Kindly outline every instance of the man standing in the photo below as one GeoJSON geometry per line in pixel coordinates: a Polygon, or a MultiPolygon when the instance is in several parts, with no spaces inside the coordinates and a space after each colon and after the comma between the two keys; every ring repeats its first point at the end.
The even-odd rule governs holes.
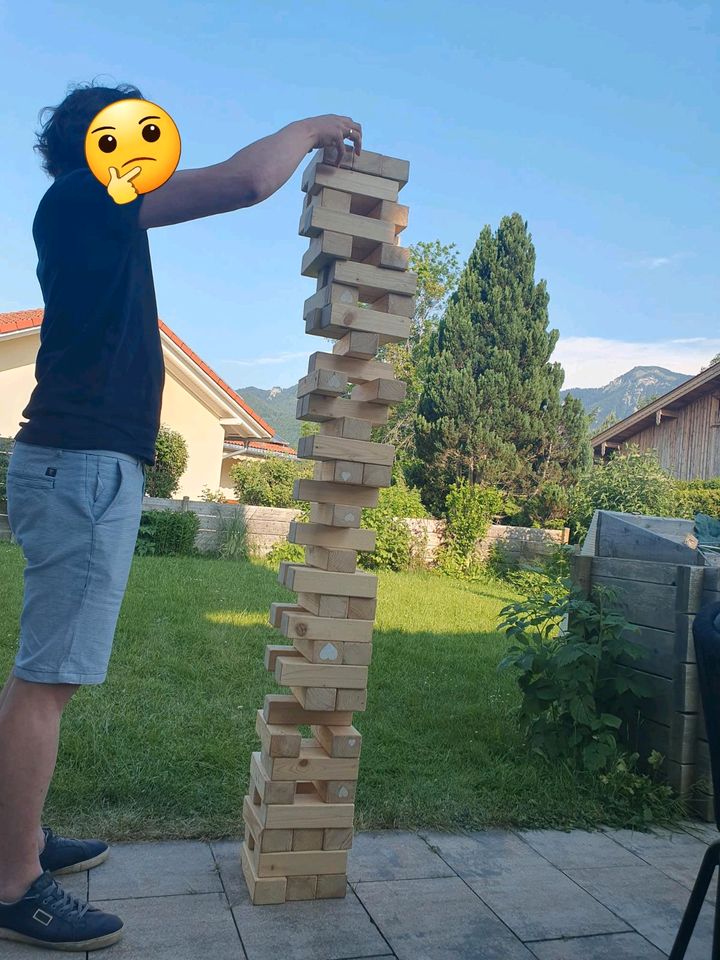
{"type": "Polygon", "coordinates": [[[145,464],[152,464],[159,422],[164,372],[147,230],[251,206],[271,196],[287,181],[308,151],[320,147],[335,147],[339,159],[348,138],[359,155],[362,128],[348,117],[329,115],[295,122],[210,167],[178,171],[158,189],[118,204],[88,168],[84,146],[89,124],[102,108],[122,99],[143,99],[137,88],[80,85],[52,111],[37,140],[44,167],[54,181],[41,200],[32,229],[38,253],[38,275],[45,306],[34,388],[10,461],[7,481],[9,522],[27,560],[19,650],[13,671],[0,696],[0,937],[57,949],[94,950],[114,943],[122,936],[123,922],[65,893],[53,876],[88,869],[106,860],[109,847],[100,841],[68,840],[41,826],[42,811],[56,763],[61,715],[77,688],[105,680],[119,610],[125,590],[140,520],[145,464]]]}

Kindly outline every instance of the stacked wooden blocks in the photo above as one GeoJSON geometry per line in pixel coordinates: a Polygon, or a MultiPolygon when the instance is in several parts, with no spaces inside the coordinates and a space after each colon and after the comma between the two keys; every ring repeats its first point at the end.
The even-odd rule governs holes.
{"type": "Polygon", "coordinates": [[[305,199],[299,232],[312,240],[302,263],[302,275],[317,277],[317,292],[305,302],[306,333],[336,340],[331,352],[317,352],[310,357],[308,373],[298,385],[297,419],[319,422],[320,433],[300,439],[298,456],[316,461],[313,479],[296,481],[294,498],[311,502],[310,523],[292,523],[288,540],[304,547],[305,564],[282,563],[279,582],[297,593],[297,604],[272,604],[269,621],[292,645],[269,645],[265,665],[290,695],[268,695],[255,725],[262,749],[252,755],[249,794],[244,801],[245,840],[241,862],[254,904],[345,896],[348,849],[352,846],[354,804],[362,738],[353,724],[353,712],[365,710],[377,592],[377,577],[356,570],[358,552],[374,550],[375,532],[360,528],[361,509],[377,505],[380,487],[390,486],[394,447],[371,441],[371,427],[387,422],[390,405],[404,400],[406,386],[394,378],[391,364],[375,358],[381,346],[409,338],[417,277],[407,271],[408,251],[399,245],[399,235],[407,224],[407,207],[398,204],[398,192],[408,180],[408,162],[372,153],[346,154],[338,167],[320,150],[302,175],[305,199]],[[304,737],[299,727],[308,727],[312,736],[304,737]]]}

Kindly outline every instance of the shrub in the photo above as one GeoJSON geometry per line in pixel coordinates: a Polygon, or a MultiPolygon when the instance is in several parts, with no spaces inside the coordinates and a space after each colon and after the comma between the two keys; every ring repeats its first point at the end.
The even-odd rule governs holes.
{"type": "Polygon", "coordinates": [[[671,516],[675,508],[675,493],[673,480],[660,466],[654,453],[639,450],[636,446],[613,456],[607,462],[596,464],[587,476],[570,491],[569,523],[575,540],[581,539],[586,533],[595,510],[600,509],[648,515],[671,516]]]}
{"type": "Polygon", "coordinates": [[[277,458],[268,458],[261,460],[239,461],[230,471],[236,497],[241,503],[260,506],[291,508],[297,506],[297,502],[293,500],[293,488],[295,480],[312,476],[312,462],[277,458]]]}
{"type": "Polygon", "coordinates": [[[675,482],[675,516],[685,518],[692,519],[696,514],[701,513],[720,519],[720,478],[705,481],[675,482]]]}
{"type": "Polygon", "coordinates": [[[504,499],[500,490],[469,484],[465,478],[454,481],[448,493],[445,507],[446,521],[445,542],[440,552],[439,565],[447,574],[465,579],[474,579],[482,574],[482,564],[477,554],[477,544],[485,537],[494,517],[502,512],[504,499]]]}
{"type": "Polygon", "coordinates": [[[374,552],[360,554],[360,565],[367,569],[400,571],[409,569],[413,560],[413,536],[404,518],[422,518],[428,516],[418,490],[408,486],[401,474],[396,472],[393,483],[390,487],[381,489],[377,507],[363,510],[362,526],[376,531],[376,547],[374,552]]]}
{"type": "Polygon", "coordinates": [[[297,544],[292,543],[286,540],[276,542],[265,556],[265,561],[270,565],[277,569],[282,561],[286,561],[292,563],[303,563],[305,558],[303,547],[297,544]]]}
{"type": "Polygon", "coordinates": [[[524,734],[531,749],[548,760],[565,760],[591,771],[608,770],[617,760],[621,729],[637,714],[637,699],[655,695],[652,683],[622,662],[637,659],[642,653],[642,648],[629,638],[630,623],[617,611],[611,591],[596,588],[591,599],[584,599],[577,590],[565,591],[559,596],[550,592],[538,593],[501,610],[501,626],[513,642],[499,668],[515,670],[522,695],[520,718],[524,734]]]}
{"type": "Polygon", "coordinates": [[[143,511],[135,551],[137,556],[156,555],[192,555],[196,552],[195,541],[199,526],[199,517],[192,511],[183,512],[175,511],[143,511]]]}
{"type": "Polygon", "coordinates": [[[249,546],[247,525],[242,508],[237,508],[228,516],[219,514],[216,554],[220,559],[233,560],[247,560],[249,556],[249,546]]]}
{"type": "Polygon", "coordinates": [[[156,445],[156,461],[155,465],[146,469],[146,494],[152,497],[169,498],[177,491],[180,479],[187,467],[188,461],[188,452],[187,445],[181,434],[164,425],[160,427],[156,445]]]}
{"type": "Polygon", "coordinates": [[[200,499],[204,502],[227,503],[227,499],[221,489],[213,490],[207,485],[203,487],[200,499]]]}
{"type": "Polygon", "coordinates": [[[6,500],[7,496],[7,489],[6,482],[10,453],[13,443],[13,439],[0,437],[0,501],[6,500]]]}
{"type": "MultiPolygon", "coordinates": [[[[550,529],[562,529],[566,524],[570,505],[568,493],[566,488],[557,483],[547,483],[535,494],[526,498],[520,504],[511,504],[511,524],[520,526],[539,527],[550,529]]],[[[509,509],[506,504],[505,510],[506,516],[509,509]]]]}

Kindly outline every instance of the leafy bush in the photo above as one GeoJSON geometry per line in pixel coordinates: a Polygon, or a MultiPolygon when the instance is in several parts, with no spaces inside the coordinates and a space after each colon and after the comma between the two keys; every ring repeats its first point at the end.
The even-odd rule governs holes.
{"type": "Polygon", "coordinates": [[[637,712],[637,699],[654,695],[652,681],[644,679],[620,661],[638,659],[643,649],[628,637],[631,626],[616,610],[611,592],[597,587],[591,599],[586,599],[576,590],[566,591],[559,597],[550,592],[536,594],[501,610],[502,627],[513,642],[499,669],[514,669],[522,695],[520,721],[532,751],[550,760],[567,760],[584,769],[596,772],[609,769],[618,760],[621,729],[637,712]]]}
{"type": "Polygon", "coordinates": [[[606,462],[596,464],[587,476],[571,490],[569,521],[575,540],[581,539],[586,533],[595,510],[601,509],[648,515],[671,516],[675,508],[675,493],[673,480],[660,466],[654,453],[640,450],[636,447],[630,447],[625,451],[614,455],[606,462]]]}
{"type": "Polygon", "coordinates": [[[203,487],[200,499],[204,502],[227,503],[227,498],[221,489],[213,490],[207,485],[203,487]]]}
{"type": "Polygon", "coordinates": [[[502,512],[504,497],[498,489],[469,484],[463,477],[452,484],[447,496],[445,509],[446,521],[445,542],[439,556],[440,567],[450,575],[472,580],[481,575],[482,565],[477,555],[477,544],[485,537],[494,517],[502,512]]]}
{"type": "MultiPolygon", "coordinates": [[[[526,498],[520,502],[511,504],[511,517],[509,521],[512,525],[553,529],[561,529],[565,526],[570,506],[568,492],[566,488],[557,483],[547,483],[535,494],[526,498]]],[[[507,516],[508,507],[506,504],[505,511],[507,516]]]]}
{"type": "Polygon", "coordinates": [[[242,509],[237,507],[229,517],[221,514],[218,521],[218,531],[216,552],[219,559],[234,560],[247,560],[250,552],[249,548],[247,524],[242,509]]]}
{"type": "Polygon", "coordinates": [[[270,565],[277,569],[281,562],[285,561],[293,563],[303,563],[305,558],[303,547],[299,545],[285,540],[275,543],[265,557],[265,561],[270,565]]]}
{"type": "Polygon", "coordinates": [[[674,516],[691,519],[700,512],[715,518],[720,518],[720,477],[712,480],[683,482],[675,481],[675,503],[674,516]]]}
{"type": "Polygon", "coordinates": [[[293,498],[293,488],[295,479],[312,477],[312,462],[277,458],[268,458],[261,460],[239,461],[230,471],[236,497],[241,503],[253,505],[286,508],[297,507],[297,503],[293,498]]]}
{"type": "Polygon", "coordinates": [[[154,466],[146,468],[146,492],[148,496],[162,498],[170,498],[177,491],[180,479],[187,468],[188,460],[188,451],[186,442],[181,434],[164,425],[160,427],[156,445],[156,462],[154,466]]]}
{"type": "Polygon", "coordinates": [[[12,447],[13,440],[9,438],[0,437],[0,501],[6,500],[7,496],[7,490],[6,481],[9,462],[10,451],[12,447]]]}
{"type": "Polygon", "coordinates": [[[366,569],[401,571],[409,569],[413,560],[413,536],[404,518],[422,518],[428,516],[418,490],[408,486],[401,474],[396,473],[394,482],[390,487],[381,489],[377,507],[363,511],[362,526],[376,531],[376,547],[374,552],[360,554],[360,564],[366,569]]]}
{"type": "Polygon", "coordinates": [[[143,511],[135,551],[138,556],[156,555],[195,555],[195,541],[199,526],[199,517],[192,511],[183,512],[173,511],[143,511]]]}

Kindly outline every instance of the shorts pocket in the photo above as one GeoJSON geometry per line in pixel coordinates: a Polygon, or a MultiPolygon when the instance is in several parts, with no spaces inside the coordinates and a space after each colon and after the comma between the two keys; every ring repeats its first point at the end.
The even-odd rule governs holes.
{"type": "Polygon", "coordinates": [[[52,489],[55,485],[55,478],[46,476],[35,476],[19,474],[20,473],[9,472],[7,479],[8,485],[13,484],[23,487],[29,487],[41,489],[52,489]]]}

